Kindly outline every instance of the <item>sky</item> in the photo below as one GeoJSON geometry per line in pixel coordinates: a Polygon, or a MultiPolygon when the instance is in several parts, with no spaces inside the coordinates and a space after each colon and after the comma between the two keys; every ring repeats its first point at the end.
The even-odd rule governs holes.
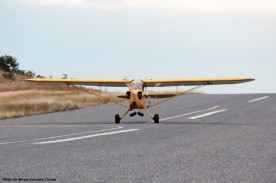
{"type": "Polygon", "coordinates": [[[193,78],[235,77],[245,77],[256,78],[254,82],[235,85],[207,86],[200,90],[206,93],[276,93],[276,87],[274,80],[276,76],[276,0],[145,0],[0,0],[0,55],[10,55],[16,57],[20,65],[20,69],[33,71],[38,74],[48,77],[61,78],[66,73],[69,78],[88,79],[170,79],[193,78]]]}

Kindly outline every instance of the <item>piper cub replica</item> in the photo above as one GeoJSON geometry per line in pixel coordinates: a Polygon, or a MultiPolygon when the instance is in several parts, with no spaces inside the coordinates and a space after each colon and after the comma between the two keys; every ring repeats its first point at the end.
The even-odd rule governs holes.
{"type": "Polygon", "coordinates": [[[147,112],[146,118],[153,119],[155,123],[159,123],[159,114],[152,115],[147,109],[157,105],[174,98],[178,96],[186,94],[206,85],[232,84],[242,83],[247,82],[255,80],[251,78],[211,78],[207,79],[179,79],[157,80],[101,80],[90,80],[78,79],[27,79],[26,81],[30,82],[34,82],[42,84],[63,84],[71,86],[105,99],[106,100],[127,108],[126,112],[122,115],[116,114],[115,117],[115,123],[120,123],[120,121],[126,118],[129,111],[136,111],[129,114],[130,117],[137,115],[144,117],[144,114],[140,112],[143,110],[147,112]],[[126,95],[118,96],[120,98],[124,98],[129,100],[129,107],[117,102],[112,101],[85,88],[77,86],[75,85],[84,85],[106,87],[127,87],[130,89],[126,93],[126,95]],[[156,87],[179,86],[191,86],[196,85],[195,87],[183,92],[167,94],[147,94],[146,89],[148,87],[156,87]],[[150,98],[166,98],[150,106],[146,101],[150,98]]]}

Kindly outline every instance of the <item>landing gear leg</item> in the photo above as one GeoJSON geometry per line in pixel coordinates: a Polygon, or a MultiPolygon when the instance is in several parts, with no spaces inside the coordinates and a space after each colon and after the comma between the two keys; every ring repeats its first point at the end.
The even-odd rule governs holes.
{"type": "Polygon", "coordinates": [[[159,123],[159,116],[160,115],[156,114],[153,116],[151,115],[149,111],[145,108],[143,109],[149,114],[150,118],[148,119],[153,119],[154,121],[154,123],[159,123]]]}
{"type": "Polygon", "coordinates": [[[115,117],[115,123],[118,124],[120,123],[120,120],[124,119],[124,116],[132,109],[129,108],[120,118],[119,114],[116,114],[115,117]]]}

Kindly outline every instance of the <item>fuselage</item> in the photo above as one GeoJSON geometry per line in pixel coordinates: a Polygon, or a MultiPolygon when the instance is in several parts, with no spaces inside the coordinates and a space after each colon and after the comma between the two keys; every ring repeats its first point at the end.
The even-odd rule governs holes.
{"type": "Polygon", "coordinates": [[[142,80],[134,80],[129,84],[131,84],[130,91],[129,91],[126,93],[127,97],[129,100],[129,104],[131,109],[144,109],[146,106],[147,99],[144,94],[145,93],[144,88],[145,90],[144,84],[142,80]]]}
{"type": "Polygon", "coordinates": [[[132,90],[131,94],[130,92],[131,95],[129,99],[129,104],[131,109],[143,109],[146,105],[147,100],[144,94],[144,91],[142,90],[132,90]]]}

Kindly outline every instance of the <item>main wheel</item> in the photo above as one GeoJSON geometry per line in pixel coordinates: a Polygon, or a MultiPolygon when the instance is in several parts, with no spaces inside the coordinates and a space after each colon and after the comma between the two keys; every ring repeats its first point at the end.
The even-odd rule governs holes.
{"type": "Polygon", "coordinates": [[[157,114],[155,114],[153,118],[153,119],[155,123],[159,123],[159,115],[157,114]]]}
{"type": "Polygon", "coordinates": [[[119,124],[121,119],[119,115],[117,113],[115,116],[115,123],[118,124],[119,124]]]}

